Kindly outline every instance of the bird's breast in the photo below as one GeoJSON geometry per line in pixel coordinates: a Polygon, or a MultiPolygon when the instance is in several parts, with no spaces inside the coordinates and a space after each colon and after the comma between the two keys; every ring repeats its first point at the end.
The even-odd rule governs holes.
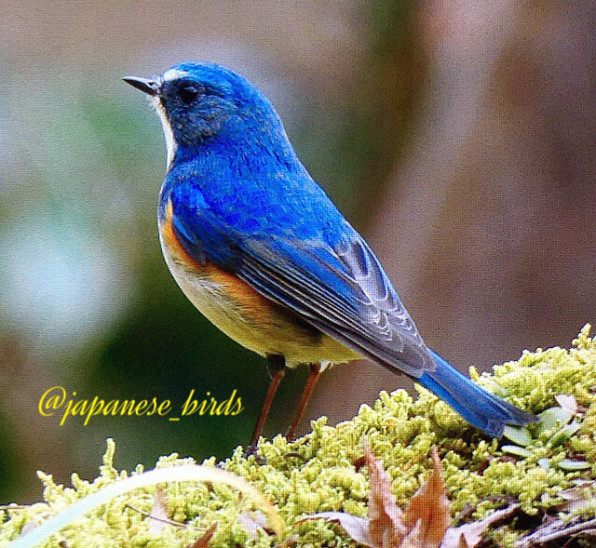
{"type": "Polygon", "coordinates": [[[172,203],[166,206],[164,218],[160,220],[160,240],[166,262],[176,281],[186,296],[201,313],[227,335],[245,347],[263,356],[274,354],[284,355],[289,366],[312,362],[317,363],[325,362],[338,363],[360,358],[357,354],[332,338],[322,333],[300,318],[293,312],[266,298],[241,279],[210,262],[200,263],[188,254],[181,244],[174,230],[172,203]]]}

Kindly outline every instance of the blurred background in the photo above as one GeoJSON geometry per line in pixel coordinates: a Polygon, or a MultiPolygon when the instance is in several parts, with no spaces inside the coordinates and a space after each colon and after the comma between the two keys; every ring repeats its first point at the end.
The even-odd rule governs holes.
{"type": "MultiPolygon", "coordinates": [[[[0,387],[0,502],[39,500],[42,491],[34,472],[40,468],[66,483],[72,470],[93,479],[108,435],[117,440],[116,466],[130,469],[140,461],[150,468],[159,455],[175,452],[201,460],[213,454],[223,459],[238,445],[247,443],[269,380],[262,360],[229,340],[202,318],[177,288],[161,257],[156,228],[156,202],[165,167],[165,148],[160,123],[142,96],[119,80],[127,74],[151,76],[180,61],[201,60],[226,64],[249,77],[273,99],[302,161],[376,251],[428,344],[466,372],[471,364],[484,371],[497,362],[517,358],[524,348],[566,346],[586,322],[596,320],[596,32],[596,3],[586,0],[555,2],[434,0],[256,1],[68,1],[0,0],[0,387]],[[41,417],[36,407],[43,392],[56,384],[87,398],[120,399],[155,397],[181,405],[193,387],[198,397],[226,398],[236,388],[247,409],[237,417],[190,417],[175,424],[162,418],[95,418],[85,428],[79,418],[60,426],[58,417],[41,417]]],[[[372,403],[379,391],[412,385],[372,364],[338,367],[324,375],[305,421],[326,413],[333,423],[353,416],[361,403],[372,403]]],[[[269,436],[286,429],[307,373],[300,369],[287,375],[265,432],[269,436]]]]}

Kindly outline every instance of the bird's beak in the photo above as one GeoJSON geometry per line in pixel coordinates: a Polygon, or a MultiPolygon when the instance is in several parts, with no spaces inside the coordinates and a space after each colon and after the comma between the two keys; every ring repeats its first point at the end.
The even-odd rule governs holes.
{"type": "Polygon", "coordinates": [[[139,77],[129,76],[121,79],[125,82],[145,93],[151,96],[157,95],[159,88],[159,84],[154,80],[139,77]]]}

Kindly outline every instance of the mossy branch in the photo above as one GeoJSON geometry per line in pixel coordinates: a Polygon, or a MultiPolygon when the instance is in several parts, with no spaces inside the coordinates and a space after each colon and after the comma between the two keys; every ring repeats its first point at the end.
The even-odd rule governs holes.
{"type": "MultiPolygon", "coordinates": [[[[382,392],[373,406],[362,405],[357,416],[332,428],[324,417],[312,423],[312,433],[290,444],[281,436],[260,443],[260,451],[267,464],[260,464],[254,457],[244,458],[241,447],[220,466],[250,482],[275,504],[285,522],[287,539],[294,535],[298,546],[349,546],[354,545],[339,526],[323,521],[299,521],[309,513],[339,511],[366,517],[369,488],[369,472],[362,464],[364,438],[392,478],[392,491],[403,508],[428,476],[431,468],[431,447],[436,445],[443,464],[446,488],[451,504],[453,524],[486,517],[492,510],[518,502],[524,517],[491,530],[493,544],[512,547],[516,541],[540,525],[544,515],[558,513],[570,521],[595,519],[596,505],[592,503],[596,468],[596,339],[591,339],[586,325],[569,350],[558,348],[523,353],[519,360],[494,367],[493,375],[470,373],[479,384],[530,412],[539,413],[557,406],[557,395],[573,395],[578,410],[564,424],[566,413],[549,413],[548,423],[529,426],[520,443],[488,439],[468,425],[444,403],[422,388],[416,400],[404,391],[382,392]],[[566,505],[561,493],[584,488],[586,505],[566,505]]],[[[113,499],[103,507],[95,509],[57,533],[46,546],[118,546],[142,547],[187,546],[217,521],[212,546],[244,546],[269,547],[281,542],[264,527],[251,530],[243,519],[249,508],[234,489],[222,484],[166,484],[167,517],[187,527],[163,526],[156,532],[146,514],[132,510],[130,506],[150,513],[156,489],[149,486],[113,499]]],[[[73,474],[71,488],[55,484],[51,476],[39,473],[45,487],[43,503],[0,510],[0,546],[5,546],[28,529],[79,500],[127,476],[113,467],[114,443],[109,443],[99,478],[90,483],[73,474]]],[[[156,468],[193,464],[193,459],[180,459],[176,454],[160,458],[156,468]]],[[[215,459],[208,459],[205,466],[215,466],[215,459]]]]}

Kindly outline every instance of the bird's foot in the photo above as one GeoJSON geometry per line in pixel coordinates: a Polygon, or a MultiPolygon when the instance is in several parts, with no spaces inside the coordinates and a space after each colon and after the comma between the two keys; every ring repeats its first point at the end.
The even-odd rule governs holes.
{"type": "Polygon", "coordinates": [[[293,427],[289,427],[284,433],[284,436],[287,442],[290,443],[294,442],[296,439],[296,435],[292,428],[293,427]]]}
{"type": "Polygon", "coordinates": [[[244,454],[244,456],[247,460],[250,456],[254,456],[257,464],[262,465],[267,464],[267,460],[263,456],[258,454],[258,448],[257,444],[250,444],[247,448],[244,454]]]}

